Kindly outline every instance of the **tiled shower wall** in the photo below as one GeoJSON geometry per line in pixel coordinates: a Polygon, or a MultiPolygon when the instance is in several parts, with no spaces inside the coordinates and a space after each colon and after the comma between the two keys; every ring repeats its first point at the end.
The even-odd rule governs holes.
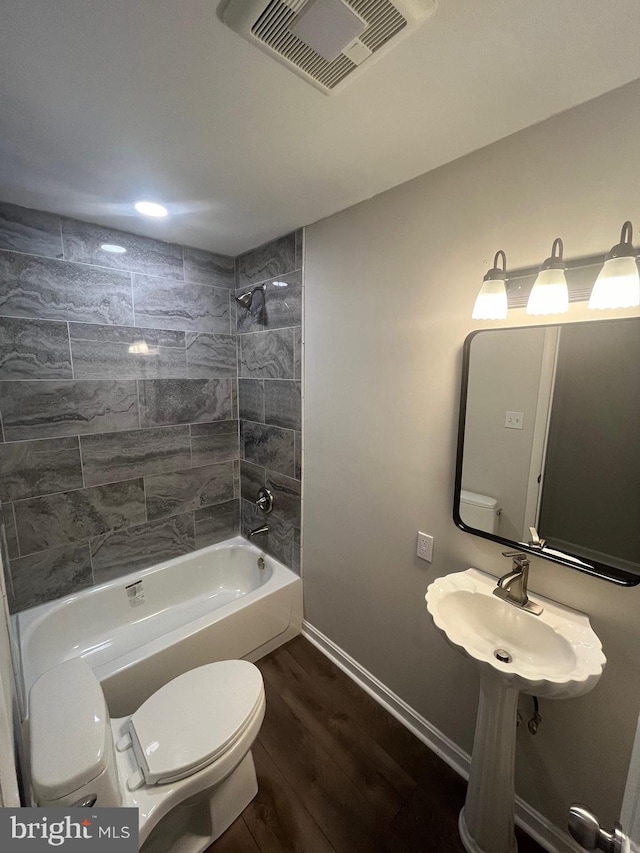
{"type": "Polygon", "coordinates": [[[268,521],[270,533],[254,541],[298,572],[300,563],[302,231],[250,251],[237,260],[0,202],[0,495],[9,558],[7,585],[14,612],[223,540],[239,531],[240,464],[242,468],[242,532],[268,521]],[[258,487],[265,484],[275,493],[275,511],[267,518],[253,505],[258,487]],[[236,306],[234,295],[263,284],[249,311],[236,306]],[[241,378],[242,442],[238,433],[238,374],[241,378]],[[101,249],[103,244],[117,244],[127,251],[115,255],[101,249]]]}
{"type": "Polygon", "coordinates": [[[298,231],[237,257],[238,295],[256,287],[264,288],[256,291],[249,311],[237,305],[237,319],[239,370],[239,405],[241,440],[241,520],[243,533],[267,523],[269,533],[255,538],[256,543],[296,571],[300,571],[301,463],[302,283],[302,232],[298,231]],[[259,487],[265,485],[273,492],[274,511],[266,517],[254,504],[259,487]]]}
{"type": "Polygon", "coordinates": [[[219,541],[239,531],[239,458],[234,259],[111,230],[59,216],[2,204],[0,210],[0,490],[10,562],[7,584],[14,612],[219,541]],[[121,245],[127,253],[109,254],[100,248],[105,243],[121,245]]]}

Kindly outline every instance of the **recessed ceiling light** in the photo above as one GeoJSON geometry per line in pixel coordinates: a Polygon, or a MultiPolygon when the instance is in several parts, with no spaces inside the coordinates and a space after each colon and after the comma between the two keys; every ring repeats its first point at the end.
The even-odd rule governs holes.
{"type": "Polygon", "coordinates": [[[119,254],[126,253],[126,248],[116,244],[104,243],[99,247],[104,251],[115,254],[119,254]]]}
{"type": "Polygon", "coordinates": [[[165,217],[168,213],[167,208],[160,204],[150,201],[137,201],[134,206],[137,211],[145,216],[158,217],[165,217]]]}

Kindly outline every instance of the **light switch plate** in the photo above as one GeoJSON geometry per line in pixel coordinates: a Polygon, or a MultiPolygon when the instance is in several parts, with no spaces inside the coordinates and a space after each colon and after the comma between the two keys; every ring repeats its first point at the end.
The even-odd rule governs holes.
{"type": "Polygon", "coordinates": [[[505,428],[516,429],[523,430],[524,413],[522,412],[507,411],[505,415],[505,422],[504,424],[505,428]]]}

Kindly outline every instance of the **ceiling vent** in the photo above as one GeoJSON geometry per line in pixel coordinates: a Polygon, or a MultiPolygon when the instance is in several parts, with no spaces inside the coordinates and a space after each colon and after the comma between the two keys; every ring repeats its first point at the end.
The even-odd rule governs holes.
{"type": "Polygon", "coordinates": [[[224,23],[324,93],[331,94],[339,91],[360,73],[425,21],[435,8],[435,0],[313,0],[226,0],[221,5],[219,13],[224,23]]]}

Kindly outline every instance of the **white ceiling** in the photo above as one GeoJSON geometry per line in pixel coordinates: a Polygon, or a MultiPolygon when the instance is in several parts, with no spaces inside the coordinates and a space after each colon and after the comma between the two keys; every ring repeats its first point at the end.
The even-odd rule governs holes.
{"type": "Polygon", "coordinates": [[[232,255],[349,206],[559,112],[640,77],[640,6],[636,0],[439,0],[436,12],[423,26],[337,95],[326,97],[224,26],[215,14],[219,0],[0,0],[0,200],[67,214],[140,233],[232,255]],[[166,202],[172,214],[165,222],[144,220],[131,211],[131,203],[142,196],[166,202]]]}

